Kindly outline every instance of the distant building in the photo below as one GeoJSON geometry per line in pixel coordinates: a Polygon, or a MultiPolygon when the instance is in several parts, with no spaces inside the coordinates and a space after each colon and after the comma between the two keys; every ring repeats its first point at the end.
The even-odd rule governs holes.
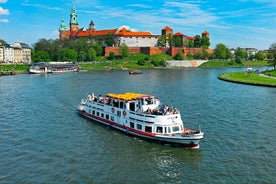
{"type": "Polygon", "coordinates": [[[7,63],[11,64],[16,63],[23,63],[30,64],[31,62],[31,51],[30,47],[27,44],[23,43],[19,43],[17,42],[11,45],[7,44],[1,45],[0,43],[0,63],[7,63]]]}

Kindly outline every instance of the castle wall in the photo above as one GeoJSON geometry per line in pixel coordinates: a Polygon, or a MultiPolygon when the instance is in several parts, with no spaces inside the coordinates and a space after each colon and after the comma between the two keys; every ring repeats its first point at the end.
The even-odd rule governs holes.
{"type": "Polygon", "coordinates": [[[152,47],[156,46],[158,39],[158,37],[156,36],[145,36],[143,37],[139,36],[134,36],[132,37],[117,37],[115,40],[115,45],[118,46],[124,43],[129,47],[152,47]]]}

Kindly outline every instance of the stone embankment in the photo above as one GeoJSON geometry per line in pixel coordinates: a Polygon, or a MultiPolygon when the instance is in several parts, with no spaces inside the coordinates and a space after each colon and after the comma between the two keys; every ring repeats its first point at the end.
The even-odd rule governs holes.
{"type": "Polygon", "coordinates": [[[204,63],[208,61],[209,60],[168,60],[167,63],[168,63],[168,67],[197,67],[204,63]]]}

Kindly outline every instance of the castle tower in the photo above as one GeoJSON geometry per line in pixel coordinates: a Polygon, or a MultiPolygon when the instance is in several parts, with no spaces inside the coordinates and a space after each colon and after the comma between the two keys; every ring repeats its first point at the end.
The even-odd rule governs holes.
{"type": "Polygon", "coordinates": [[[202,32],[202,38],[207,37],[205,38],[210,38],[210,36],[209,32],[205,30],[206,31],[202,32]]]}
{"type": "Polygon", "coordinates": [[[70,19],[70,31],[78,31],[78,26],[77,15],[75,7],[73,6],[71,10],[70,19]]]}
{"type": "Polygon", "coordinates": [[[66,23],[65,25],[64,19],[62,19],[59,29],[59,39],[63,40],[63,39],[67,38],[66,31],[67,33],[66,23]]]}
{"type": "Polygon", "coordinates": [[[169,43],[170,41],[169,34],[172,38],[173,34],[173,29],[168,26],[167,26],[163,28],[162,31],[162,35],[165,35],[166,37],[166,46],[167,48],[170,44],[169,43]]]}
{"type": "Polygon", "coordinates": [[[91,20],[90,24],[89,25],[89,29],[91,30],[95,30],[95,25],[93,21],[91,20]]]}

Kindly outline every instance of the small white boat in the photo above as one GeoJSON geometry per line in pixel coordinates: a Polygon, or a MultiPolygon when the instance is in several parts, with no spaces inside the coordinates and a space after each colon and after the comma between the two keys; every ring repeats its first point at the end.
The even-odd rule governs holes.
{"type": "Polygon", "coordinates": [[[110,94],[96,96],[94,94],[88,94],[87,98],[82,99],[77,109],[80,114],[95,121],[115,128],[128,134],[154,141],[175,146],[180,146],[192,148],[199,148],[199,141],[204,138],[204,133],[200,130],[192,130],[184,127],[179,110],[171,108],[166,105],[162,104],[160,100],[154,96],[145,94],[134,93],[110,94]]]}

